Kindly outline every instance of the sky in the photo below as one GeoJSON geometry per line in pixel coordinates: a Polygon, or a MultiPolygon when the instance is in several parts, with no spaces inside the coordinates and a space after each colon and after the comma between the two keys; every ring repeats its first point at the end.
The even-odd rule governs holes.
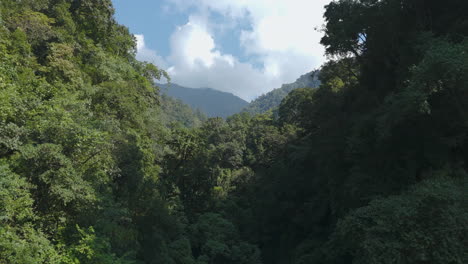
{"type": "Polygon", "coordinates": [[[173,83],[193,88],[208,87],[234,94],[249,101],[284,84],[293,82],[302,75],[320,67],[325,62],[324,49],[319,43],[322,35],[320,31],[324,23],[323,17],[324,7],[331,0],[113,0],[117,21],[127,26],[137,39],[137,59],[150,62],[167,71],[173,83]]]}

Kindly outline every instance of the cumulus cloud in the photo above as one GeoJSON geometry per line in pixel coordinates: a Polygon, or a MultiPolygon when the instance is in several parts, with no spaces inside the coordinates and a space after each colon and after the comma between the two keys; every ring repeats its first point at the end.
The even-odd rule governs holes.
{"type": "Polygon", "coordinates": [[[324,62],[324,49],[319,43],[322,34],[315,29],[323,25],[323,8],[330,0],[179,0],[165,0],[180,12],[191,12],[188,23],[177,28],[170,38],[171,54],[164,59],[145,47],[143,38],[143,46],[138,48],[138,57],[143,58],[149,58],[161,66],[165,66],[174,82],[189,87],[210,87],[235,94],[246,100],[250,100],[274,88],[280,87],[284,83],[292,82],[301,75],[318,67],[324,62]],[[238,41],[248,60],[242,62],[231,54],[222,53],[215,40],[220,34],[219,29],[231,28],[236,25],[249,25],[243,29],[238,41]],[[210,20],[213,13],[223,16],[224,20],[215,22],[210,20]]]}
{"type": "Polygon", "coordinates": [[[216,47],[215,42],[206,25],[195,19],[191,19],[188,23],[178,28],[173,34],[171,38],[171,54],[167,59],[172,66],[168,68],[168,72],[175,83],[190,87],[210,87],[235,94],[247,100],[249,100],[268,90],[274,83],[275,78],[265,78],[265,73],[259,69],[255,69],[250,63],[242,63],[236,58],[229,54],[222,54],[216,47]]]}
{"type": "MultiPolygon", "coordinates": [[[[252,53],[267,54],[271,52],[282,51],[293,51],[316,58],[315,63],[323,62],[323,49],[319,42],[322,34],[315,28],[320,28],[323,24],[323,18],[324,6],[332,0],[219,0],[215,1],[209,0],[167,0],[182,10],[185,8],[196,7],[202,10],[208,9],[212,12],[216,12],[238,21],[247,20],[251,26],[251,30],[245,30],[242,35],[241,40],[247,51],[252,53]]],[[[201,13],[207,13],[206,10],[201,13]]]]}
{"type": "Polygon", "coordinates": [[[144,61],[152,63],[162,68],[166,68],[167,64],[163,57],[158,55],[156,51],[151,49],[147,47],[145,42],[144,35],[138,34],[136,34],[135,37],[137,41],[137,53],[136,58],[141,61],[144,61]]]}

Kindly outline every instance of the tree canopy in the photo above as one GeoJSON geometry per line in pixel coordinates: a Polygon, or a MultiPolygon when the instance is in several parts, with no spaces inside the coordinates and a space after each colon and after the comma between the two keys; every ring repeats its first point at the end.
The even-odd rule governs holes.
{"type": "Polygon", "coordinates": [[[208,118],[176,100],[160,94],[156,81],[169,76],[157,66],[135,60],[135,39],[126,28],[115,21],[111,0],[30,0],[26,1],[4,0],[0,2],[0,263],[11,264],[49,263],[194,264],[419,263],[468,263],[468,98],[468,2],[464,0],[335,0],[326,7],[322,42],[330,58],[317,73],[320,84],[317,88],[295,87],[286,93],[275,111],[261,113],[239,113],[226,118],[208,118]]]}

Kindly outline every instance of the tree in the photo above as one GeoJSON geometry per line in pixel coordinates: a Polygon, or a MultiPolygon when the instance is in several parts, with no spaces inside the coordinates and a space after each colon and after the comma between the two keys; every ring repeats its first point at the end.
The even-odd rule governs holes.
{"type": "MultiPolygon", "coordinates": [[[[337,228],[330,241],[330,250],[329,263],[345,262],[360,263],[465,263],[468,259],[466,248],[468,241],[465,235],[467,228],[465,224],[468,220],[466,204],[468,197],[465,191],[467,186],[466,174],[457,179],[452,179],[441,176],[418,184],[403,194],[374,200],[367,206],[358,209],[348,215],[338,223],[337,228]]],[[[443,171],[439,174],[451,173],[448,171],[443,171]]]]}

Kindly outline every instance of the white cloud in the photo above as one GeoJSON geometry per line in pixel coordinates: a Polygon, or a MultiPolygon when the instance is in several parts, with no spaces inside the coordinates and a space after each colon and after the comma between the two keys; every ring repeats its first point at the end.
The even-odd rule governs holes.
{"type": "Polygon", "coordinates": [[[168,58],[168,62],[172,65],[168,70],[173,82],[190,87],[210,87],[235,94],[247,100],[252,99],[262,93],[268,91],[268,88],[275,84],[275,78],[265,78],[265,74],[262,70],[256,69],[250,64],[241,62],[233,56],[229,54],[223,54],[217,49],[213,38],[206,26],[195,18],[192,18],[187,24],[178,28],[173,34],[171,38],[171,54],[168,58]]]}
{"type": "Polygon", "coordinates": [[[242,39],[242,43],[249,52],[256,53],[266,53],[274,51],[283,51],[292,50],[304,54],[312,55],[323,62],[323,49],[319,42],[322,34],[314,29],[322,27],[323,19],[324,6],[332,0],[215,0],[167,0],[182,10],[191,7],[196,7],[202,10],[208,9],[234,19],[247,19],[251,25],[252,29],[243,32],[242,39]]]}
{"type": "Polygon", "coordinates": [[[137,53],[136,58],[141,61],[144,61],[152,63],[162,68],[166,68],[168,66],[167,65],[166,61],[153,50],[147,47],[145,42],[144,35],[138,34],[136,34],[135,37],[137,41],[137,53]]]}
{"type": "Polygon", "coordinates": [[[202,24],[190,20],[186,25],[177,28],[171,37],[171,48],[172,52],[170,59],[179,65],[182,64],[191,68],[194,67],[211,67],[214,63],[215,58],[222,56],[215,50],[215,44],[213,39],[202,24]]]}
{"type": "Polygon", "coordinates": [[[315,29],[322,27],[324,7],[331,0],[171,0],[166,0],[171,6],[181,12],[191,12],[188,23],[177,28],[171,38],[171,54],[163,60],[153,51],[147,49],[144,45],[138,49],[138,57],[150,58],[161,66],[165,63],[173,81],[182,85],[192,87],[210,87],[235,94],[245,99],[250,100],[274,88],[280,87],[284,83],[292,82],[301,75],[318,67],[324,62],[324,49],[319,43],[322,34],[315,29]],[[233,28],[233,25],[248,24],[248,29],[243,29],[239,42],[246,55],[251,61],[241,62],[233,55],[220,53],[221,47],[217,47],[216,38],[222,32],[233,28]],[[221,14],[225,21],[209,21],[213,13],[221,14]],[[252,65],[262,65],[261,69],[256,68],[252,65]]]}

